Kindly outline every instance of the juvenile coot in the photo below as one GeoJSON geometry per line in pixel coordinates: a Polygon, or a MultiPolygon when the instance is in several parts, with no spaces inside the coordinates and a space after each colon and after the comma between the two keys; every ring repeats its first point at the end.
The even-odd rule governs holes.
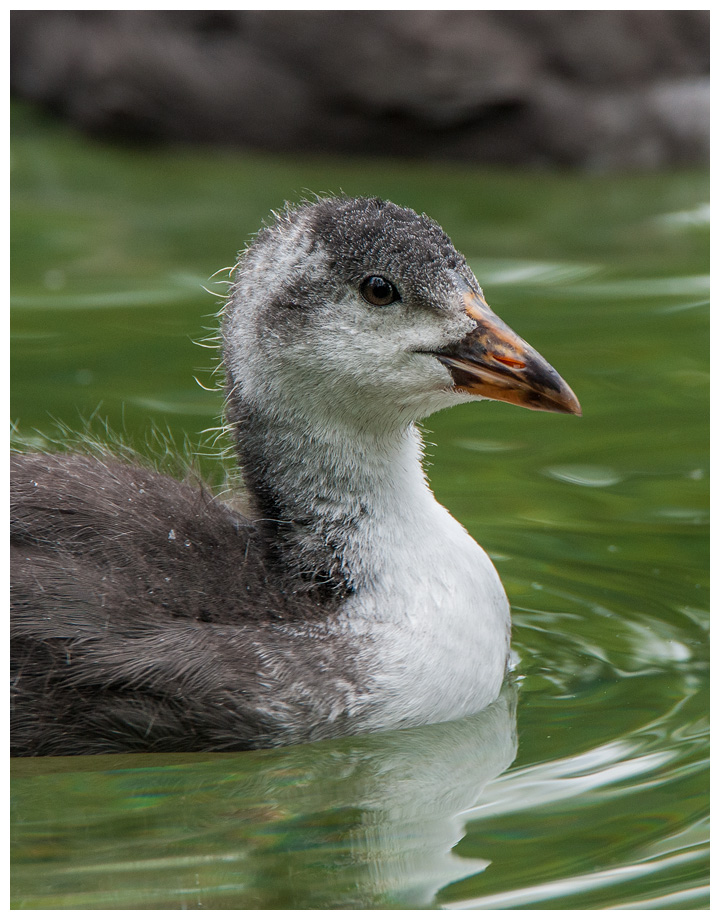
{"type": "Polygon", "coordinates": [[[201,487],[120,460],[79,455],[15,454],[13,461],[12,579],[13,751],[16,755],[87,754],[99,752],[233,750],[264,747],[451,719],[479,710],[497,697],[508,664],[510,612],[502,584],[486,553],[433,497],[421,466],[422,444],[415,422],[431,413],[469,400],[496,399],[535,409],[581,414],[576,396],[548,363],[491,312],[467,263],[438,225],[425,216],[378,199],[332,198],[289,209],[259,235],[237,262],[222,323],[227,425],[232,433],[251,508],[246,517],[201,487]]]}

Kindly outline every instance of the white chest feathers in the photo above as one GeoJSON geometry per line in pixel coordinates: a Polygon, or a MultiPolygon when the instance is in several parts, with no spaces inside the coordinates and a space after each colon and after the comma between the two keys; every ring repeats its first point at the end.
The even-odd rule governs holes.
{"type": "Polygon", "coordinates": [[[368,730],[454,719],[482,709],[498,695],[507,667],[510,636],[509,605],[497,572],[486,554],[444,507],[438,504],[425,484],[417,482],[411,493],[387,498],[384,506],[377,506],[374,520],[368,525],[362,548],[364,563],[372,573],[372,580],[347,602],[344,628],[364,637],[363,665],[370,681],[372,702],[362,717],[368,730]]]}

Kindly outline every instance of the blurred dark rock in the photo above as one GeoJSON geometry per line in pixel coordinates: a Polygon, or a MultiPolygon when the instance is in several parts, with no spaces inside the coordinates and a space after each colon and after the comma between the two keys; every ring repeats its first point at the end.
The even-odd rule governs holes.
{"type": "Polygon", "coordinates": [[[238,145],[280,151],[336,152],[535,165],[564,165],[598,169],[660,166],[706,162],[709,144],[709,13],[705,11],[225,11],[14,11],[11,15],[11,86],[15,95],[41,104],[89,132],[115,138],[238,145]]]}

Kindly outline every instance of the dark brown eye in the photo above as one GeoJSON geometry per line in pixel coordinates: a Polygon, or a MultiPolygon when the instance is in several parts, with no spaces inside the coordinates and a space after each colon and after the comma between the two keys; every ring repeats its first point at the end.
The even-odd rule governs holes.
{"type": "Polygon", "coordinates": [[[375,306],[386,306],[400,299],[398,292],[392,284],[384,278],[380,276],[370,276],[363,281],[360,286],[360,293],[367,302],[375,306]]]}

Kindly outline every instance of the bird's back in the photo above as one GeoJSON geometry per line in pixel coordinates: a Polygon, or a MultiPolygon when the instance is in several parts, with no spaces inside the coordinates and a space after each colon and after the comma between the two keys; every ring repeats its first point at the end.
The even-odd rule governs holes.
{"type": "Polygon", "coordinates": [[[239,749],[277,743],[285,731],[282,714],[258,685],[260,674],[287,653],[287,626],[302,613],[303,622],[321,621],[328,611],[317,600],[289,593],[275,572],[269,571],[253,526],[215,498],[204,488],[115,460],[104,461],[81,455],[19,454],[12,459],[11,567],[12,571],[13,749],[14,754],[71,754],[118,750],[166,750],[239,749]]]}

